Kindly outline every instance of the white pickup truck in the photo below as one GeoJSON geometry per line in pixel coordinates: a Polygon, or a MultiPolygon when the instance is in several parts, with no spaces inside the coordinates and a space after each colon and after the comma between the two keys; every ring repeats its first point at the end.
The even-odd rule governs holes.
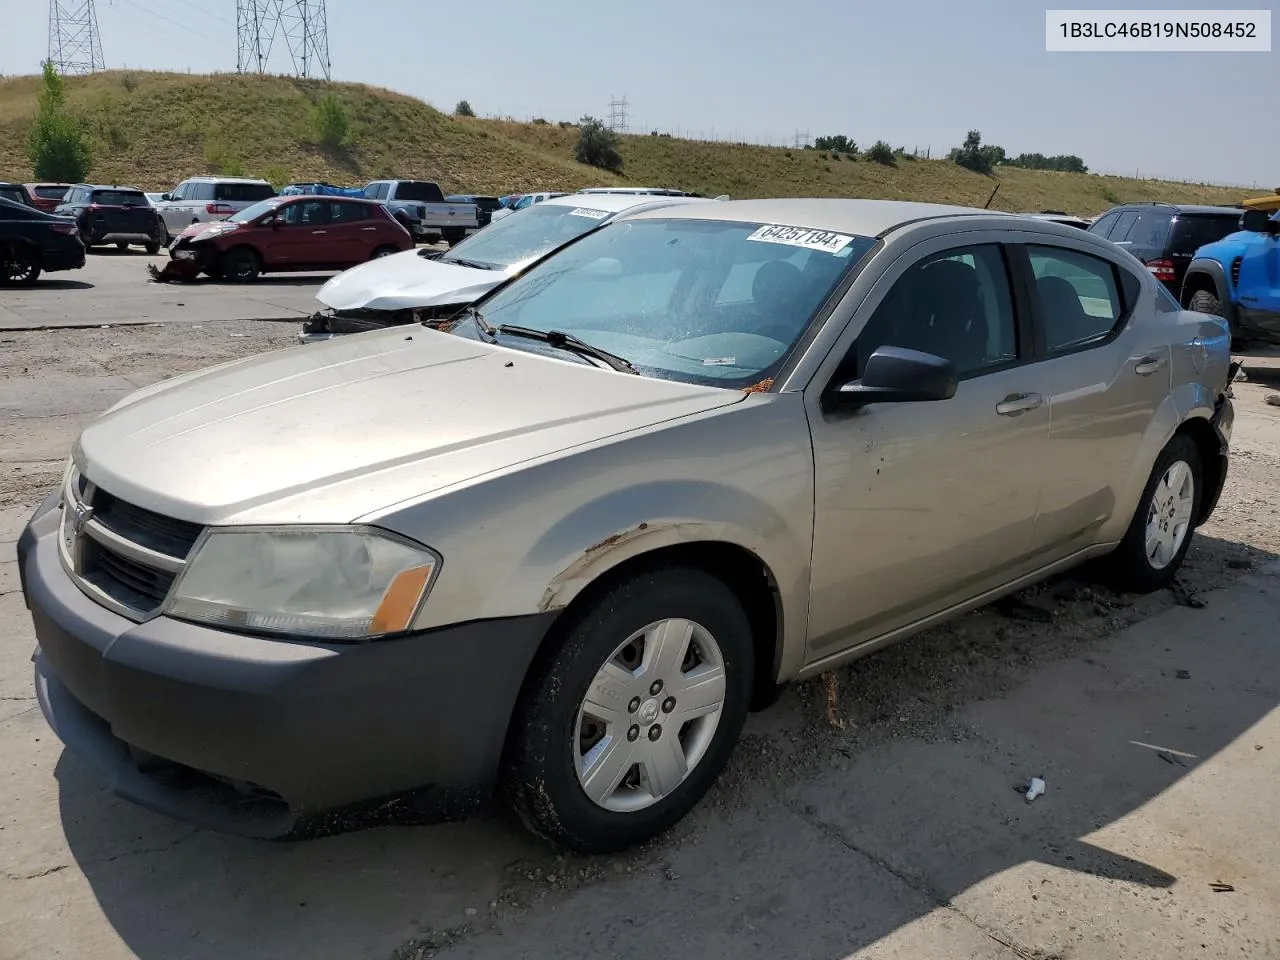
{"type": "Polygon", "coordinates": [[[363,191],[366,198],[381,201],[395,217],[411,234],[417,242],[436,242],[441,239],[452,245],[464,239],[468,232],[480,228],[478,209],[474,203],[447,201],[437,182],[409,180],[380,180],[368,183],[363,191]]]}

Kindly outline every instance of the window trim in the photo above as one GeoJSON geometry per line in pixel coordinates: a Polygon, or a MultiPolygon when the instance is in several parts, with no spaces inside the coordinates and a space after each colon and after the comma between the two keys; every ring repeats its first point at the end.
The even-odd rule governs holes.
{"type": "Polygon", "coordinates": [[[1123,279],[1124,271],[1116,262],[1100,253],[1055,244],[1039,240],[1013,244],[1019,249],[1010,252],[1022,261],[1029,312],[1033,319],[1039,360],[1051,360],[1075,355],[1111,344],[1127,329],[1141,295],[1141,282],[1136,283],[1137,293],[1132,298],[1123,279]],[[1029,251],[1032,247],[1066,251],[1075,255],[1089,257],[1109,267],[1119,300],[1120,312],[1110,331],[1106,334],[1069,348],[1055,351],[1048,349],[1045,314],[1040,301],[1029,251]]]}

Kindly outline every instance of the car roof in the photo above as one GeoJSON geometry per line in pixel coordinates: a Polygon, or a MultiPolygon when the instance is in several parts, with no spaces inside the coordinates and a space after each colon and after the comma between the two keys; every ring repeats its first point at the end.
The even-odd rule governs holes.
{"type": "Polygon", "coordinates": [[[185,178],[185,182],[235,183],[265,184],[269,182],[260,178],[253,178],[226,176],[206,176],[202,175],[185,178]]]}
{"type": "Polygon", "coordinates": [[[553,197],[545,201],[539,206],[560,206],[579,207],[588,206],[593,209],[616,213],[660,201],[680,201],[689,202],[695,199],[641,194],[590,194],[579,193],[553,197]]]}
{"type": "Polygon", "coordinates": [[[671,200],[683,199],[687,202],[649,212],[638,212],[634,218],[658,217],[719,220],[754,223],[775,223],[864,236],[879,236],[910,222],[948,217],[980,215],[1009,218],[1023,224],[1033,221],[1025,216],[969,207],[903,201],[808,198],[716,201],[697,198],[665,198],[671,200]]]}
{"type": "Polygon", "coordinates": [[[1203,215],[1232,215],[1239,216],[1242,212],[1242,208],[1226,206],[1189,204],[1177,204],[1155,201],[1151,202],[1135,202],[1117,205],[1106,213],[1124,210],[1138,210],[1158,208],[1169,210],[1172,214],[1203,215]]]}
{"type": "Polygon", "coordinates": [[[321,194],[298,194],[294,195],[268,197],[258,202],[265,202],[273,200],[277,200],[283,203],[293,203],[308,200],[320,200],[328,202],[341,201],[373,206],[382,206],[381,202],[364,197],[327,195],[321,194]]]}
{"type": "Polygon", "coordinates": [[[141,189],[132,186],[113,184],[96,184],[83,183],[72,185],[75,187],[81,187],[93,190],[108,190],[129,191],[139,193],[144,193],[141,189]]]}

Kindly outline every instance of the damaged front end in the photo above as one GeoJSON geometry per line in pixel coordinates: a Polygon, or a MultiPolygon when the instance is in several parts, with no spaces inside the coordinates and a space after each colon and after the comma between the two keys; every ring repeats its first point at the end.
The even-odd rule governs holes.
{"type": "Polygon", "coordinates": [[[202,240],[183,236],[176,240],[169,249],[170,261],[163,268],[159,270],[149,263],[148,268],[154,280],[161,282],[185,282],[194,281],[202,273],[214,279],[220,277],[220,253],[213,244],[202,240]]]}
{"type": "Polygon", "coordinates": [[[309,343],[322,341],[345,335],[417,323],[432,325],[441,324],[453,317],[465,304],[450,304],[397,310],[376,310],[366,309],[332,310],[313,313],[303,324],[298,336],[300,342],[309,343]]]}

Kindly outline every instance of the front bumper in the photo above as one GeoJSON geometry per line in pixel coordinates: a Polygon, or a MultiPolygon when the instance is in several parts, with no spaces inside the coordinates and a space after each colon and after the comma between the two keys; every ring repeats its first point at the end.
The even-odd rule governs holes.
{"type": "Polygon", "coordinates": [[[552,619],[552,614],[462,624],[398,639],[351,646],[279,641],[233,634],[162,617],[136,624],[95,604],[72,583],[58,558],[58,500],[51,496],[32,519],[18,543],[20,577],[39,645],[34,657],[36,692],[46,719],[67,747],[101,770],[114,793],[157,811],[214,829],[256,837],[285,837],[336,821],[324,814],[412,796],[415,811],[455,815],[479,804],[493,784],[514,705],[529,664],[552,619]]]}

